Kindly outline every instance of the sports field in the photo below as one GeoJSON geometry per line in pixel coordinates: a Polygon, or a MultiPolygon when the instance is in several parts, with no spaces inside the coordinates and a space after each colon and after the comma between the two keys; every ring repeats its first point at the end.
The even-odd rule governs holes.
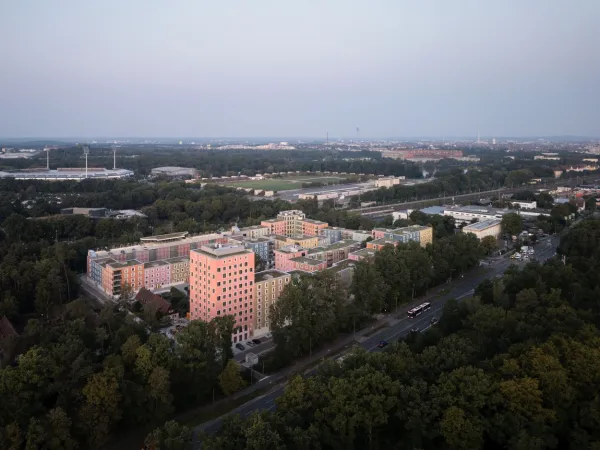
{"type": "Polygon", "coordinates": [[[294,176],[278,179],[252,180],[228,183],[227,186],[234,187],[239,187],[266,190],[280,191],[296,189],[301,189],[303,183],[320,182],[331,184],[335,184],[345,179],[345,178],[334,176],[321,177],[315,176],[294,176]]]}

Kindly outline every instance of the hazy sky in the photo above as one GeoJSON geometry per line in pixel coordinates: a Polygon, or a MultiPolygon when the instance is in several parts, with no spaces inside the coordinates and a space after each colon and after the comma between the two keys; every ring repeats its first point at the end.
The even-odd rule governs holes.
{"type": "Polygon", "coordinates": [[[124,136],[168,137],[311,136],[352,137],[359,125],[362,137],[443,136],[488,136],[577,135],[600,136],[600,0],[156,0],[0,0],[0,137],[124,136]]]}

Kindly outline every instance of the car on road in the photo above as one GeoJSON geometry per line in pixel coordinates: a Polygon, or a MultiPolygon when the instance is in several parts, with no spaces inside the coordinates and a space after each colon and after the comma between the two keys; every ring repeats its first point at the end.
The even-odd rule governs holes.
{"type": "Polygon", "coordinates": [[[381,340],[377,346],[379,348],[383,348],[387,346],[388,344],[388,342],[384,340],[382,340],[382,342],[381,340]]]}
{"type": "Polygon", "coordinates": [[[241,351],[245,350],[245,348],[243,344],[241,343],[237,343],[236,345],[235,343],[235,347],[239,350],[241,351]]]}
{"type": "Polygon", "coordinates": [[[415,327],[410,330],[412,334],[413,333],[418,333],[420,331],[418,327],[415,327]]]}
{"type": "Polygon", "coordinates": [[[430,322],[431,325],[435,325],[439,323],[439,320],[435,317],[433,317],[430,322]]]}
{"type": "Polygon", "coordinates": [[[257,345],[261,343],[261,340],[257,338],[256,338],[252,340],[253,343],[257,345]]]}

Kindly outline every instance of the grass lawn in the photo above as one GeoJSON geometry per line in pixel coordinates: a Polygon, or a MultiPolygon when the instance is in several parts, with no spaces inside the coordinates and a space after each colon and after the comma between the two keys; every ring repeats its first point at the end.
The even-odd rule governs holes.
{"type": "Polygon", "coordinates": [[[254,180],[243,181],[228,183],[227,186],[234,187],[239,187],[256,189],[280,191],[296,189],[302,189],[302,183],[313,182],[321,182],[333,184],[339,182],[344,178],[336,177],[326,177],[304,176],[297,176],[295,177],[288,177],[280,179],[269,179],[253,181],[254,180]]]}
{"type": "Polygon", "coordinates": [[[301,182],[299,185],[293,181],[289,181],[284,179],[276,179],[270,180],[245,181],[235,182],[226,185],[232,187],[237,187],[257,189],[268,190],[281,191],[286,190],[297,189],[301,187],[301,182]]]}

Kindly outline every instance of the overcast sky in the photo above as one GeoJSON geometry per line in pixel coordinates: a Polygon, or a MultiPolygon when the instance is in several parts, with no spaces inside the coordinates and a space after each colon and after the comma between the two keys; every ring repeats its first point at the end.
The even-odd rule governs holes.
{"type": "Polygon", "coordinates": [[[111,136],[162,137],[254,137],[261,136],[352,137],[359,125],[362,137],[457,136],[480,136],[600,135],[600,0],[135,0],[0,0],[0,137],[107,137],[111,136]]]}

